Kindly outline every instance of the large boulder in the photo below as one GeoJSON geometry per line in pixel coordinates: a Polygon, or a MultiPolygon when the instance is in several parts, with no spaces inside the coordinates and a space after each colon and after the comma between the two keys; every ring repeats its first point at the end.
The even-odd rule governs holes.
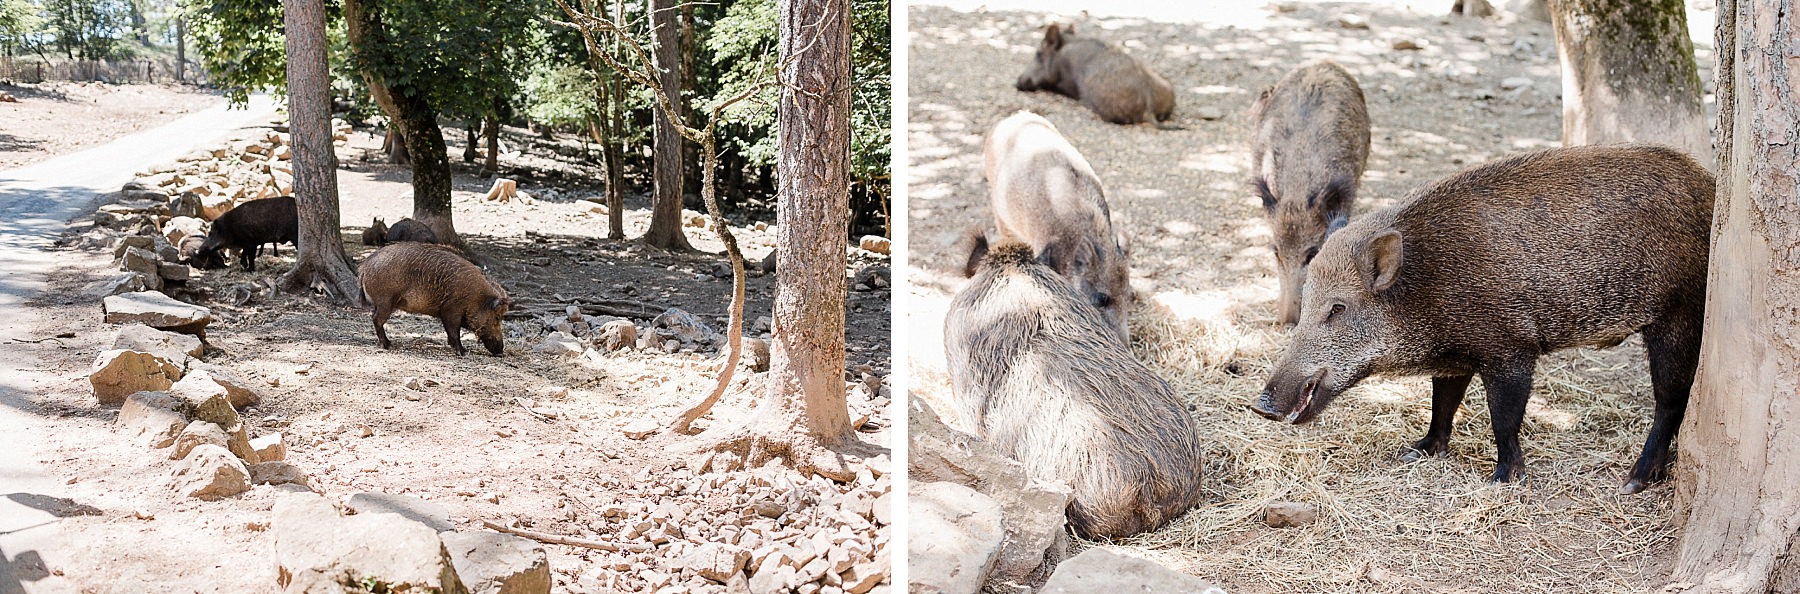
{"type": "Polygon", "coordinates": [[[212,312],[207,308],[181,302],[159,292],[146,291],[109,296],[102,301],[105,322],[117,324],[141,323],[154,328],[198,336],[204,341],[204,329],[212,320],[212,312]]]}
{"type": "Polygon", "coordinates": [[[138,351],[152,354],[174,363],[185,365],[189,358],[199,358],[203,353],[203,343],[197,338],[189,335],[158,330],[141,323],[132,323],[121,327],[115,337],[111,348],[138,351]]]}
{"type": "Polygon", "coordinates": [[[1197,578],[1169,569],[1150,561],[1127,556],[1102,548],[1091,548],[1063,562],[1038,592],[1042,594],[1132,593],[1177,592],[1197,594],[1225,594],[1224,590],[1197,578]]]}
{"type": "Polygon", "coordinates": [[[471,594],[549,594],[553,585],[546,550],[537,542],[515,536],[484,531],[454,531],[440,533],[443,544],[450,555],[457,574],[471,594]]]}
{"type": "Polygon", "coordinates": [[[154,354],[131,350],[115,349],[102,352],[95,359],[88,378],[96,398],[102,405],[121,405],[130,394],[143,391],[165,391],[184,376],[181,368],[173,363],[154,354]]]}
{"type": "Polygon", "coordinates": [[[909,489],[908,591],[917,594],[973,594],[981,589],[997,560],[1004,533],[1000,506],[991,499],[965,486],[948,482],[921,482],[915,479],[909,489]]]}
{"type": "Polygon", "coordinates": [[[248,490],[250,486],[250,477],[247,467],[227,449],[214,444],[203,444],[195,447],[175,468],[172,475],[171,487],[180,494],[210,501],[233,496],[248,490]]]}
{"type": "Polygon", "coordinates": [[[284,493],[274,504],[272,528],[274,534],[279,583],[290,592],[328,592],[332,585],[358,592],[372,590],[418,594],[459,594],[467,591],[456,573],[447,550],[434,529],[396,514],[376,513],[341,516],[334,504],[314,493],[284,493]]]}
{"type": "Polygon", "coordinates": [[[909,479],[916,481],[948,481],[973,488],[996,501],[1003,513],[1006,538],[993,572],[993,580],[1029,585],[1041,582],[1051,567],[1066,556],[1069,542],[1065,511],[1072,493],[1070,487],[1035,480],[1028,476],[1023,464],[1000,453],[985,441],[947,426],[941,422],[933,409],[917,398],[912,398],[909,414],[909,479]]]}

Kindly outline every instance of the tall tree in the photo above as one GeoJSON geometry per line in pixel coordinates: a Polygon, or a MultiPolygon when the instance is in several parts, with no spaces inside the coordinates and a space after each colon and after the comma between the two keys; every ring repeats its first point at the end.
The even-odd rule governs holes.
{"type": "Polygon", "coordinates": [[[1791,57],[1800,54],[1794,11],[1786,0],[1721,0],[1716,31],[1717,155],[1719,172],[1701,362],[1680,440],[1677,494],[1688,511],[1673,578],[1698,585],[1687,592],[1750,593],[1800,592],[1800,425],[1800,264],[1800,203],[1800,145],[1791,140],[1800,123],[1800,73],[1791,70],[1791,57]]]}
{"type": "MultiPolygon", "coordinates": [[[[655,110],[655,140],[653,150],[654,172],[654,199],[650,226],[644,238],[645,243],[660,248],[682,251],[693,250],[683,231],[681,216],[683,201],[682,148],[682,134],[662,110],[655,110]]],[[[682,101],[681,51],[679,45],[679,13],[674,0],[650,0],[651,23],[656,44],[652,51],[657,70],[658,84],[678,106],[682,101]]]]}
{"type": "Polygon", "coordinates": [[[1714,159],[1701,103],[1702,91],[1682,0],[1550,0],[1549,7],[1560,56],[1563,81],[1563,142],[1566,146],[1623,142],[1654,142],[1682,148],[1711,169],[1714,159]]]}
{"type": "Polygon", "coordinates": [[[362,303],[361,292],[351,262],[342,249],[339,205],[331,114],[325,8],[322,0],[284,0],[287,58],[287,94],[295,196],[298,207],[300,228],[295,267],[280,280],[285,291],[298,292],[321,286],[333,299],[354,304],[362,303]]]}

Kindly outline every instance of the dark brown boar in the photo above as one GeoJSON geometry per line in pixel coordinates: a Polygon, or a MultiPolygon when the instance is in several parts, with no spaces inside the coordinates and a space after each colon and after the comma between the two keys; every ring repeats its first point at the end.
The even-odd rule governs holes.
{"type": "Polygon", "coordinates": [[[1117,124],[1158,123],[1170,120],[1175,103],[1173,88],[1168,81],[1117,47],[1100,40],[1077,36],[1072,26],[1063,27],[1053,24],[1046,27],[1032,67],[1016,81],[1016,89],[1023,91],[1049,91],[1078,100],[1105,121],[1117,124]]]}
{"type": "Polygon", "coordinates": [[[1298,66],[1261,94],[1250,109],[1253,129],[1251,186],[1260,198],[1271,230],[1279,284],[1278,317],[1281,324],[1293,325],[1300,315],[1301,291],[1308,265],[1331,232],[1347,223],[1367,161],[1370,148],[1370,124],[1363,94],[1356,80],[1342,67],[1328,60],[1314,60],[1298,66]]]}
{"type": "Polygon", "coordinates": [[[373,219],[372,224],[361,233],[361,240],[364,245],[377,246],[385,245],[388,241],[388,228],[382,219],[378,217],[373,219]]]}
{"type": "Polygon", "coordinates": [[[430,227],[416,220],[409,218],[404,218],[387,228],[384,240],[389,243],[400,242],[438,243],[438,239],[430,227]]]}
{"type": "Polygon", "coordinates": [[[1407,457],[1445,452],[1454,416],[1473,375],[1483,378],[1498,454],[1494,482],[1512,481],[1524,471],[1519,436],[1538,356],[1569,347],[1615,345],[1636,332],[1644,336],[1655,399],[1654,419],[1646,443],[1622,490],[1634,494],[1662,475],[1669,444],[1681,423],[1697,363],[1704,305],[1714,177],[1685,153],[1657,145],[1611,145],[1555,149],[1512,156],[1464,170],[1422,188],[1388,209],[1362,216],[1328,239],[1309,269],[1301,319],[1253,410],[1269,418],[1298,423],[1315,418],[1334,398],[1371,374],[1432,376],[1432,419],[1426,436],[1411,446],[1407,457]]]}
{"type": "Polygon", "coordinates": [[[1115,538],[1155,529],[1181,515],[1198,501],[1202,451],[1193,419],[1172,387],[1132,355],[1128,347],[1112,339],[1110,322],[1051,269],[1037,261],[1029,245],[1006,243],[995,246],[967,287],[951,301],[945,323],[945,345],[958,416],[972,423],[976,432],[1002,452],[1021,461],[1033,477],[1074,487],[1067,517],[1078,533],[1088,538],[1115,538]]]}
{"type": "MultiPolygon", "coordinates": [[[[1129,257],[1123,238],[1115,231],[1101,182],[1085,158],[1046,119],[1028,112],[1020,112],[999,122],[987,137],[984,164],[999,243],[1021,242],[1032,246],[1038,260],[1065,277],[1086,300],[1104,313],[1121,343],[1129,344],[1128,313],[1133,303],[1129,269],[1129,257]]],[[[978,238],[975,257],[986,248],[985,238],[978,238]]]]}
{"type": "Polygon", "coordinates": [[[224,260],[220,252],[226,249],[236,249],[245,271],[254,271],[255,259],[260,256],[262,244],[298,243],[298,219],[296,201],[291,195],[250,201],[236,206],[212,222],[207,238],[197,250],[190,262],[215,263],[224,268],[224,260]]]}
{"type": "Polygon", "coordinates": [[[395,310],[438,317],[443,323],[451,349],[459,356],[467,354],[460,339],[463,328],[473,331],[492,355],[499,356],[505,352],[501,320],[512,304],[504,288],[486,277],[481,270],[450,248],[408,241],[390,244],[369,257],[359,268],[358,275],[365,299],[373,307],[373,323],[381,348],[390,349],[391,344],[385,332],[385,323],[395,310]]]}

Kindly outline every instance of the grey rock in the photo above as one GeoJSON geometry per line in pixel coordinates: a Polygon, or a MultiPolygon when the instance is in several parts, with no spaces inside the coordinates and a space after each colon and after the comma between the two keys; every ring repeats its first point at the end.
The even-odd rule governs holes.
{"type": "Polygon", "coordinates": [[[449,508],[437,503],[411,496],[373,492],[363,492],[352,495],[346,503],[348,508],[358,514],[390,513],[397,514],[430,527],[440,532],[454,530],[455,526],[451,521],[449,508]]]}
{"type": "Polygon", "coordinates": [[[250,488],[248,468],[226,448],[210,444],[196,446],[175,469],[172,475],[171,487],[180,494],[209,501],[234,496],[250,488]]]}
{"type": "Polygon", "coordinates": [[[967,487],[949,482],[913,482],[909,489],[909,542],[908,547],[909,593],[973,594],[979,591],[993,569],[1004,534],[1001,510],[993,500],[967,487]]]}
{"type": "Polygon", "coordinates": [[[102,305],[105,322],[117,324],[142,323],[154,328],[195,335],[204,340],[204,329],[212,320],[212,312],[207,308],[181,302],[161,293],[149,291],[109,296],[102,300],[102,305]]]}
{"type": "Polygon", "coordinates": [[[515,536],[483,531],[444,532],[439,535],[451,557],[456,572],[471,594],[547,594],[551,592],[552,580],[546,552],[542,545],[530,540],[515,536]]]}
{"type": "Polygon", "coordinates": [[[355,588],[375,584],[390,592],[455,594],[466,592],[435,529],[396,514],[372,513],[342,516],[328,500],[314,493],[292,492],[281,494],[274,505],[272,527],[278,571],[278,583],[292,593],[298,587],[307,588],[334,583],[355,588]]]}
{"type": "Polygon", "coordinates": [[[1107,549],[1095,547],[1087,550],[1062,563],[1038,592],[1040,594],[1073,594],[1106,593],[1113,594],[1179,592],[1198,594],[1225,594],[1224,590],[1197,578],[1164,567],[1148,560],[1125,556],[1107,549]]]}

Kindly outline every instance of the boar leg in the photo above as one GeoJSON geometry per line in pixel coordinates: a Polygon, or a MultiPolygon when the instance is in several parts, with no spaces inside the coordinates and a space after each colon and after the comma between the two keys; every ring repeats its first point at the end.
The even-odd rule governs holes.
{"type": "Polygon", "coordinates": [[[1700,343],[1699,320],[1677,325],[1682,329],[1648,328],[1643,333],[1650,367],[1655,403],[1654,419],[1643,450],[1620,493],[1633,494],[1643,491],[1650,483],[1663,479],[1670,444],[1683,420],[1698,361],[1700,343]]]}
{"type": "Polygon", "coordinates": [[[460,316],[445,316],[442,320],[447,336],[448,344],[457,356],[464,356],[467,352],[461,341],[461,333],[462,321],[460,316]]]}
{"type": "Polygon", "coordinates": [[[1494,371],[1482,373],[1497,450],[1497,464],[1491,480],[1496,483],[1512,482],[1522,477],[1524,469],[1522,450],[1519,443],[1519,435],[1532,385],[1534,360],[1528,360],[1522,364],[1513,364],[1494,371]]]}
{"type": "Polygon", "coordinates": [[[380,349],[387,350],[391,349],[391,343],[385,332],[385,325],[393,311],[392,305],[376,304],[372,318],[380,349]]]}
{"type": "Polygon", "coordinates": [[[1437,456],[1445,453],[1452,433],[1454,417],[1464,399],[1467,388],[1472,379],[1472,375],[1432,377],[1432,416],[1427,434],[1401,455],[1402,462],[1413,462],[1425,456],[1437,456]]]}

